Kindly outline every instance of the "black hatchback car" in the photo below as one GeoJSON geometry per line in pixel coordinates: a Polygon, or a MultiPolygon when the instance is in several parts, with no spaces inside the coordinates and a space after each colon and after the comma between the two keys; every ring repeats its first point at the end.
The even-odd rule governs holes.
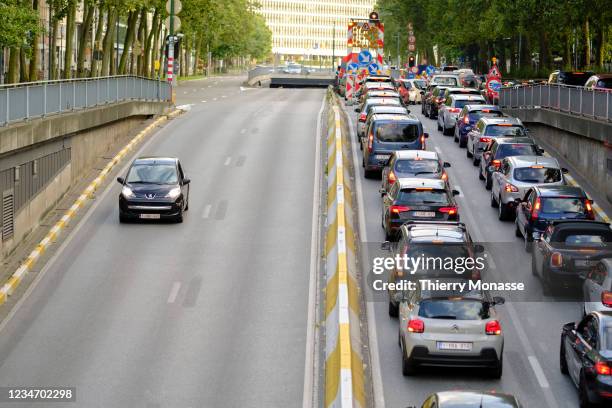
{"type": "Polygon", "coordinates": [[[183,213],[188,210],[190,180],[185,177],[181,164],[177,158],[157,157],[137,158],[129,168],[126,178],[118,177],[117,181],[122,185],[122,190],[119,196],[119,222],[138,219],[147,219],[151,220],[168,219],[178,222],[183,222],[183,213]]]}
{"type": "Polygon", "coordinates": [[[564,325],[562,329],[560,348],[560,371],[570,377],[578,389],[580,407],[588,407],[594,404],[602,404],[609,407],[612,403],[612,314],[600,312],[593,312],[586,315],[578,324],[571,322],[564,325]]]}

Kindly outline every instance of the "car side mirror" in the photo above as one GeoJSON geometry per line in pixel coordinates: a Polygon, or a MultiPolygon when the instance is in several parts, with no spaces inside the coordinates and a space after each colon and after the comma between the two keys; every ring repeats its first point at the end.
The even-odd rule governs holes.
{"type": "Polygon", "coordinates": [[[570,331],[572,331],[576,329],[576,325],[575,322],[570,322],[563,325],[563,330],[570,331]]]}
{"type": "Polygon", "coordinates": [[[385,242],[381,243],[381,250],[391,251],[391,242],[389,241],[383,241],[385,242]]]}
{"type": "Polygon", "coordinates": [[[355,112],[359,113],[361,110],[362,109],[356,108],[355,107],[355,112]]]}
{"type": "Polygon", "coordinates": [[[449,162],[444,162],[443,165],[444,168],[448,168],[452,166],[451,165],[449,162]]]}
{"type": "Polygon", "coordinates": [[[192,181],[188,178],[184,178],[183,181],[183,185],[187,185],[191,183],[189,182],[192,181]]]}
{"type": "Polygon", "coordinates": [[[407,113],[409,114],[412,112],[408,109],[407,108],[407,113]]]}
{"type": "Polygon", "coordinates": [[[500,170],[497,167],[493,166],[489,166],[487,169],[488,171],[492,173],[498,171],[500,170]]]}
{"type": "Polygon", "coordinates": [[[541,237],[542,237],[541,233],[537,232],[533,232],[532,235],[532,237],[534,242],[541,241],[541,237]]]}
{"type": "Polygon", "coordinates": [[[381,195],[383,195],[387,194],[387,193],[386,189],[382,188],[380,188],[379,191],[381,195]]]}
{"type": "Polygon", "coordinates": [[[517,206],[521,204],[522,202],[523,204],[523,200],[520,198],[515,198],[514,201],[515,202],[517,206]]]}
{"type": "Polygon", "coordinates": [[[565,174],[569,173],[569,170],[566,168],[561,168],[562,173],[565,174]]]}
{"type": "Polygon", "coordinates": [[[500,296],[494,296],[493,299],[493,304],[496,305],[501,305],[505,304],[505,298],[500,296]]]}
{"type": "Polygon", "coordinates": [[[546,151],[542,148],[538,147],[536,148],[537,150],[538,155],[543,155],[545,152],[546,151]]]}
{"type": "Polygon", "coordinates": [[[452,192],[453,196],[455,196],[460,195],[460,191],[455,189],[453,189],[452,192]]]}
{"type": "Polygon", "coordinates": [[[481,244],[476,244],[475,246],[474,244],[474,249],[475,253],[483,253],[485,250],[484,246],[481,244]]]}
{"type": "Polygon", "coordinates": [[[425,133],[427,132],[423,133],[423,135],[426,139],[429,138],[429,133],[425,133]]]}
{"type": "Polygon", "coordinates": [[[122,177],[117,177],[116,181],[120,184],[122,184],[122,186],[125,182],[124,178],[122,177]]]}

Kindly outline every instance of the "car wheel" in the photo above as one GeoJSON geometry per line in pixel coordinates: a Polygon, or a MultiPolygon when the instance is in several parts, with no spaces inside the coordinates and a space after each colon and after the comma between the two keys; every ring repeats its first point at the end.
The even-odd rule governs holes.
{"type": "Polygon", "coordinates": [[[388,313],[390,317],[398,317],[399,313],[399,308],[396,304],[395,306],[391,301],[389,301],[388,306],[388,313]]]}
{"type": "Polygon", "coordinates": [[[473,166],[477,166],[480,164],[480,160],[482,160],[476,157],[477,156],[472,155],[473,159],[473,166]]]}
{"type": "Polygon", "coordinates": [[[445,133],[442,126],[440,124],[438,119],[437,123],[437,127],[438,131],[442,131],[444,135],[444,133],[445,133]]]}
{"type": "Polygon", "coordinates": [[[531,272],[533,276],[537,276],[537,271],[535,258],[532,253],[531,260],[531,272]]]}
{"type": "Polygon", "coordinates": [[[485,180],[485,178],[482,174],[482,170],[480,167],[478,171],[478,176],[480,180],[485,180]]]}
{"type": "Polygon", "coordinates": [[[519,238],[522,238],[523,236],[520,230],[518,223],[518,216],[515,222],[515,236],[519,238]]]}
{"type": "Polygon", "coordinates": [[[474,155],[470,152],[469,148],[470,147],[466,145],[466,154],[467,158],[472,158],[473,156],[474,155]]]}
{"type": "Polygon", "coordinates": [[[120,214],[119,215],[119,222],[121,223],[125,223],[129,222],[129,219],[126,217],[120,214]]]}
{"type": "Polygon", "coordinates": [[[503,203],[501,197],[498,197],[498,219],[501,221],[505,221],[509,219],[509,209],[507,205],[503,203]]]}
{"type": "MultiPolygon", "coordinates": [[[[367,179],[369,179],[373,177],[373,174],[374,172],[370,170],[364,170],[364,177],[367,179]]],[[[365,168],[365,165],[364,166],[365,168]]]]}
{"type": "Polygon", "coordinates": [[[455,143],[459,143],[459,139],[457,135],[457,128],[455,128],[454,135],[454,141],[455,143]]]}
{"type": "Polygon", "coordinates": [[[407,357],[403,347],[402,348],[402,372],[403,376],[411,376],[415,374],[416,372],[416,368],[414,362],[408,357],[407,357]]]}
{"type": "Polygon", "coordinates": [[[592,406],[591,402],[588,395],[588,391],[586,387],[586,382],[584,378],[584,374],[581,371],[579,386],[578,384],[579,402],[579,407],[582,408],[587,408],[592,406]]]}
{"type": "Polygon", "coordinates": [[[493,192],[491,192],[490,197],[490,203],[491,207],[496,208],[498,207],[498,204],[494,195],[493,192]]]}
{"type": "Polygon", "coordinates": [[[487,171],[485,181],[485,187],[487,190],[491,190],[492,186],[492,180],[491,176],[487,171]]]}
{"type": "Polygon", "coordinates": [[[500,359],[496,368],[491,369],[490,373],[490,377],[494,379],[499,379],[502,377],[503,369],[503,359],[500,359]]]}
{"type": "Polygon", "coordinates": [[[561,373],[567,375],[568,373],[568,369],[566,357],[566,353],[565,346],[564,338],[565,337],[561,336],[560,351],[560,362],[559,360],[560,365],[560,369],[561,373]]]}

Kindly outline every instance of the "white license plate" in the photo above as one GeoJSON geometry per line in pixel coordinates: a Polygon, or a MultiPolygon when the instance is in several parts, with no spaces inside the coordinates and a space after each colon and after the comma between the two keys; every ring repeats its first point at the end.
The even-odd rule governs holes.
{"type": "Polygon", "coordinates": [[[375,159],[380,160],[385,160],[389,159],[390,155],[375,155],[375,159]]]}
{"type": "Polygon", "coordinates": [[[590,266],[595,265],[595,261],[583,260],[575,260],[575,265],[578,266],[586,267],[590,266]]]}
{"type": "Polygon", "coordinates": [[[413,216],[418,217],[435,217],[436,212],[429,212],[419,211],[415,211],[414,213],[413,211],[413,216]]]}
{"type": "Polygon", "coordinates": [[[141,214],[138,216],[142,219],[160,219],[160,214],[141,214]]]}
{"type": "Polygon", "coordinates": [[[472,349],[472,343],[462,342],[437,342],[437,349],[440,350],[450,350],[471,351],[472,349]]]}

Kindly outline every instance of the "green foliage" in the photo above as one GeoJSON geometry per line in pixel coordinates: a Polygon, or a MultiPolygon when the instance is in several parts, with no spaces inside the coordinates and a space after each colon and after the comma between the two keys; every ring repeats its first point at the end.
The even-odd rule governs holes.
{"type": "Polygon", "coordinates": [[[23,2],[15,0],[0,0],[0,21],[2,22],[0,32],[0,47],[19,47],[26,44],[28,37],[35,33],[39,33],[41,30],[38,23],[38,15],[36,11],[32,10],[31,5],[27,2],[23,2]]]}

